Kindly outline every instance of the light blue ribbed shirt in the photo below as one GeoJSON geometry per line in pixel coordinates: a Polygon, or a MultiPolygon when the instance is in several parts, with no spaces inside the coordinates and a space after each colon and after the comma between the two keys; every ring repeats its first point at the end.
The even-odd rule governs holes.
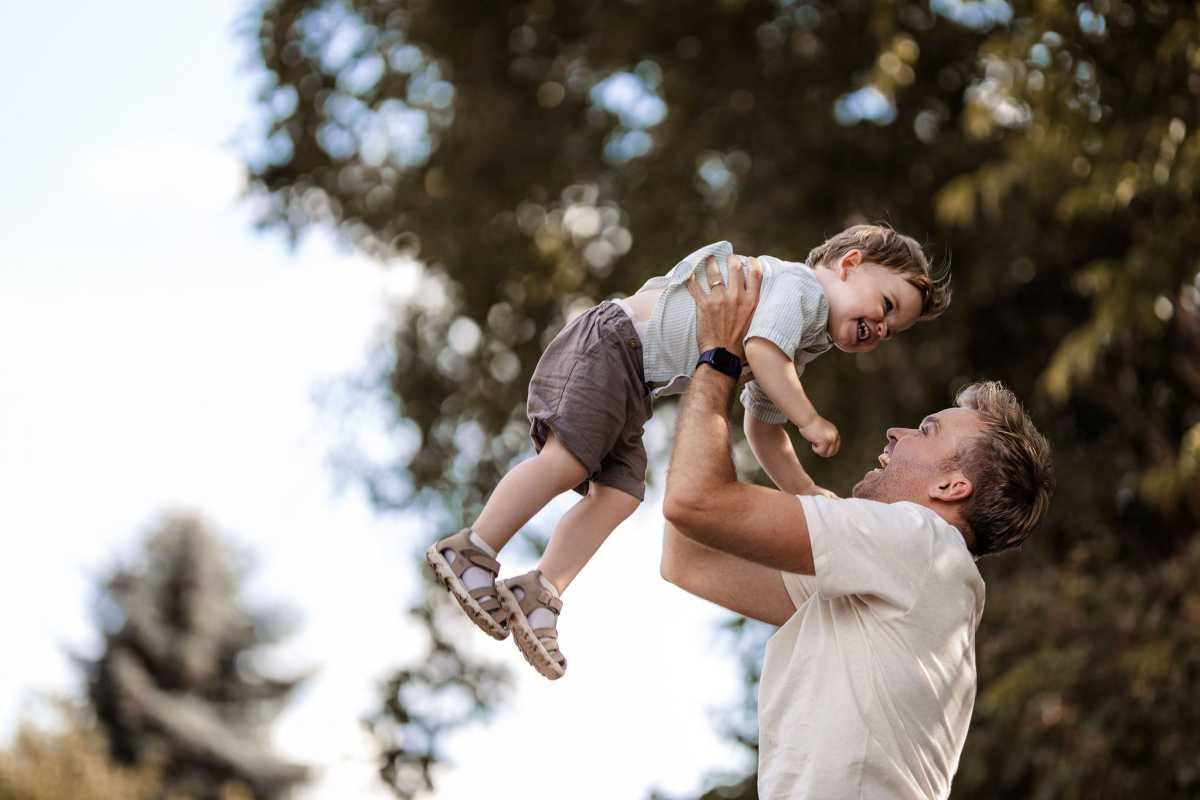
{"type": "MultiPolygon", "coordinates": [[[[657,397],[683,393],[693,375],[699,355],[695,304],[684,284],[695,273],[704,289],[709,289],[703,266],[709,255],[716,258],[722,277],[727,280],[731,243],[722,241],[698,249],[675,265],[667,275],[651,279],[638,290],[664,289],[654,308],[646,328],[643,355],[646,380],[655,386],[651,395],[657,397]]],[[[759,256],[764,271],[759,300],[746,339],[761,337],[771,341],[793,360],[798,374],[802,374],[805,365],[830,348],[833,342],[828,332],[828,302],[822,287],[810,268],[804,263],[784,261],[771,256],[759,256]]],[[[781,424],[787,421],[786,416],[753,379],[743,389],[741,400],[749,413],[763,422],[781,424]]]]}

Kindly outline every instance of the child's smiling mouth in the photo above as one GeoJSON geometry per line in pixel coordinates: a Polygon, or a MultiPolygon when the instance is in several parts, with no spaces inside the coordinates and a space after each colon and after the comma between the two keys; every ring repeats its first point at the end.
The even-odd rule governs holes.
{"type": "Polygon", "coordinates": [[[857,337],[856,342],[861,343],[870,339],[870,329],[864,319],[860,318],[857,324],[857,337]]]}

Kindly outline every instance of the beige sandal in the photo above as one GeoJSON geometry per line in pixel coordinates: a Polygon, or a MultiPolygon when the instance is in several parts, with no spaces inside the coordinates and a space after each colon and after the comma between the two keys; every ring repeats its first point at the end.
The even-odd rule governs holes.
{"type": "Polygon", "coordinates": [[[554,680],[564,676],[566,667],[566,659],[558,647],[558,633],[556,627],[531,628],[528,617],[536,608],[547,608],[557,617],[561,611],[563,604],[561,599],[551,594],[540,581],[540,571],[534,570],[519,576],[497,582],[497,588],[501,604],[509,614],[509,627],[515,631],[514,640],[527,661],[544,677],[554,680]],[[521,589],[522,599],[517,600],[512,589],[521,589]]]}
{"type": "Polygon", "coordinates": [[[502,608],[498,600],[498,590],[494,581],[499,572],[499,563],[478,549],[469,539],[470,529],[464,529],[458,533],[434,543],[426,551],[425,557],[439,579],[451,593],[471,620],[480,628],[498,641],[508,637],[508,612],[502,608]],[[492,574],[493,584],[468,590],[462,580],[463,573],[472,566],[481,568],[492,574]],[[450,549],[455,555],[453,561],[447,560],[441,553],[450,549]]]}

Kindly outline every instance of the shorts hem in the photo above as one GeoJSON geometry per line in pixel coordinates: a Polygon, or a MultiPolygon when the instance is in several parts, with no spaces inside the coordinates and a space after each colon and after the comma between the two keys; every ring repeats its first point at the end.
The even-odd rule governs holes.
{"type": "Polygon", "coordinates": [[[546,431],[553,433],[558,440],[571,456],[588,471],[588,475],[581,484],[572,489],[586,497],[587,491],[587,485],[599,471],[591,469],[586,459],[582,458],[574,445],[557,430],[555,424],[559,419],[558,415],[553,415],[547,418],[539,417],[532,420],[530,437],[534,444],[535,452],[540,453],[544,447],[547,437],[538,437],[539,427],[544,427],[546,431]]]}
{"type": "Polygon", "coordinates": [[[631,483],[622,481],[618,482],[607,480],[602,475],[592,479],[593,482],[622,492],[636,499],[640,502],[644,502],[645,498],[645,483],[640,481],[635,488],[631,483]]]}

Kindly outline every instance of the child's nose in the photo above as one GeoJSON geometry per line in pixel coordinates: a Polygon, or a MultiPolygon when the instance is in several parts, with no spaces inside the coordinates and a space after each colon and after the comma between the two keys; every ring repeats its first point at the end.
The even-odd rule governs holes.
{"type": "Polygon", "coordinates": [[[885,321],[876,322],[876,334],[878,339],[886,339],[890,337],[890,331],[886,322],[885,321]]]}

